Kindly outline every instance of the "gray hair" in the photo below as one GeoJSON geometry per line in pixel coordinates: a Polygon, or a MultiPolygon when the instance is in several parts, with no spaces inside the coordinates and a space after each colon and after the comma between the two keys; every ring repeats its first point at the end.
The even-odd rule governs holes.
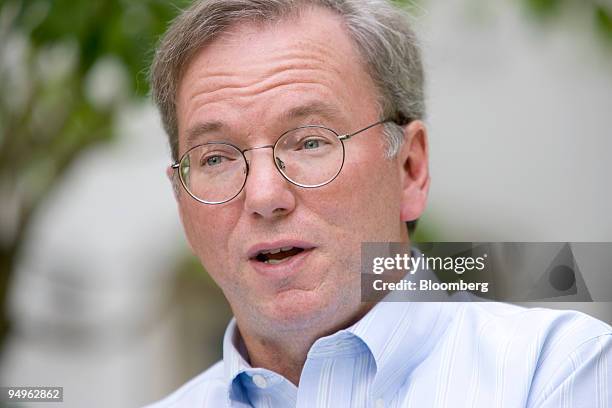
{"type": "Polygon", "coordinates": [[[178,129],[175,100],[178,87],[183,71],[195,53],[238,22],[250,21],[259,22],[275,20],[298,12],[308,6],[317,6],[331,10],[342,17],[348,32],[365,62],[365,66],[380,93],[378,101],[381,118],[391,119],[396,123],[387,123],[384,128],[387,139],[387,153],[390,158],[397,153],[403,141],[402,127],[410,120],[425,118],[424,89],[424,76],[419,46],[404,12],[386,0],[198,0],[175,19],[162,39],[155,54],[150,77],[153,99],[160,111],[163,125],[168,135],[173,159],[178,160],[178,129]]]}

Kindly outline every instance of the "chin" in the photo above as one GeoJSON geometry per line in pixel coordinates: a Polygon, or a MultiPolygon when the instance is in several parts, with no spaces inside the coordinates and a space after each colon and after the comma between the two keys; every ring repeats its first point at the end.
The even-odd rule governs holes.
{"type": "Polygon", "coordinates": [[[264,313],[271,322],[278,325],[282,328],[291,329],[297,329],[324,321],[332,322],[339,305],[339,297],[323,296],[319,293],[295,289],[290,289],[277,294],[269,303],[264,306],[264,313]]]}

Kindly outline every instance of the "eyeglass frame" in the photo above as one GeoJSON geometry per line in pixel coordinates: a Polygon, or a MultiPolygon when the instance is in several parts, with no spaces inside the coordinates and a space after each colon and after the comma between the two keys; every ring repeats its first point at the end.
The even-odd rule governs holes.
{"type": "Polygon", "coordinates": [[[376,126],[387,123],[394,123],[403,126],[411,122],[409,119],[399,121],[394,119],[383,119],[354,132],[341,135],[332,129],[322,125],[305,125],[290,129],[282,133],[278,138],[274,144],[253,147],[245,149],[241,149],[233,144],[228,142],[218,141],[211,141],[194,146],[190,148],[181,156],[179,160],[171,164],[170,167],[175,170],[179,170],[181,163],[190,152],[200,147],[213,144],[230,146],[240,152],[246,166],[246,170],[243,184],[236,194],[226,200],[218,202],[208,202],[195,196],[187,187],[180,171],[178,171],[178,176],[182,186],[189,195],[198,202],[209,205],[215,205],[224,204],[236,198],[243,190],[248,178],[250,167],[249,162],[245,155],[246,152],[260,149],[269,148],[273,148],[273,159],[275,158],[274,153],[279,141],[288,133],[301,129],[315,128],[328,130],[335,135],[341,143],[342,147],[342,162],[336,174],[328,181],[313,186],[300,184],[289,178],[279,167],[277,160],[273,160],[275,166],[278,171],[285,180],[294,185],[304,188],[316,188],[324,186],[330,183],[336,179],[340,173],[344,165],[346,152],[344,142],[359,134],[376,126]]]}

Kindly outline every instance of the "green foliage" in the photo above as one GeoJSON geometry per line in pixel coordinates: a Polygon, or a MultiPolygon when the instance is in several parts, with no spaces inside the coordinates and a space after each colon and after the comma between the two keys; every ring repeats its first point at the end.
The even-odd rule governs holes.
{"type": "Polygon", "coordinates": [[[14,195],[13,200],[20,204],[13,235],[3,231],[3,249],[19,246],[16,241],[27,224],[30,215],[70,164],[82,150],[98,142],[111,139],[114,119],[122,104],[132,97],[145,96],[148,90],[146,74],[157,38],[187,0],[181,0],[174,3],[161,0],[130,1],[126,0],[84,1],[60,0],[15,1],[0,2],[0,51],[6,61],[0,61],[0,187],[14,195]],[[118,82],[116,94],[105,92],[105,87],[110,87],[108,73],[109,69],[118,82]],[[105,70],[107,79],[97,83],[99,72],[105,70]]]}
{"type": "Polygon", "coordinates": [[[527,5],[537,16],[542,17],[548,17],[553,15],[559,13],[562,7],[565,2],[564,0],[524,0],[527,5]]]}
{"type": "Polygon", "coordinates": [[[152,49],[169,22],[188,1],[143,0],[139,1],[121,0],[87,1],[61,0],[0,0],[0,194],[2,198],[0,223],[0,340],[6,328],[5,311],[2,304],[6,298],[7,282],[24,239],[25,233],[37,209],[62,178],[68,168],[84,150],[95,144],[112,139],[115,119],[123,104],[134,98],[145,96],[149,92],[146,73],[152,57],[152,49]]]}
{"type": "Polygon", "coordinates": [[[601,35],[605,41],[607,41],[609,45],[612,45],[612,10],[604,8],[603,6],[597,6],[595,12],[595,18],[596,26],[601,35]]]}
{"type": "Polygon", "coordinates": [[[576,10],[581,9],[593,16],[593,23],[594,31],[598,32],[605,43],[612,46],[612,3],[596,0],[522,0],[533,14],[541,20],[551,20],[560,15],[564,9],[570,10],[571,9],[576,10]]]}
{"type": "MultiPolygon", "coordinates": [[[[84,75],[102,55],[117,55],[128,69],[132,82],[132,89],[140,95],[145,95],[148,90],[148,84],[144,75],[152,56],[151,51],[159,35],[163,33],[168,23],[177,13],[180,7],[188,4],[188,0],[182,0],[171,2],[160,0],[144,0],[136,1],[118,0],[92,1],[54,0],[41,0],[35,7],[48,10],[47,16],[32,32],[31,38],[35,46],[39,47],[51,43],[68,40],[77,40],[79,49],[79,74],[84,75]]],[[[23,7],[22,18],[26,15],[28,7],[23,7]]]]}

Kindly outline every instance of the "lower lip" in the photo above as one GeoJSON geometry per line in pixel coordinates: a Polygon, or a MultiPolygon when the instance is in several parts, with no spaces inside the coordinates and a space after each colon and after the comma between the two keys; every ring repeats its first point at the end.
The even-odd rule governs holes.
{"type": "Polygon", "coordinates": [[[270,264],[252,259],[248,261],[255,271],[265,276],[278,279],[279,278],[286,278],[298,272],[313,250],[315,248],[311,248],[303,251],[278,264],[270,264]]]}

